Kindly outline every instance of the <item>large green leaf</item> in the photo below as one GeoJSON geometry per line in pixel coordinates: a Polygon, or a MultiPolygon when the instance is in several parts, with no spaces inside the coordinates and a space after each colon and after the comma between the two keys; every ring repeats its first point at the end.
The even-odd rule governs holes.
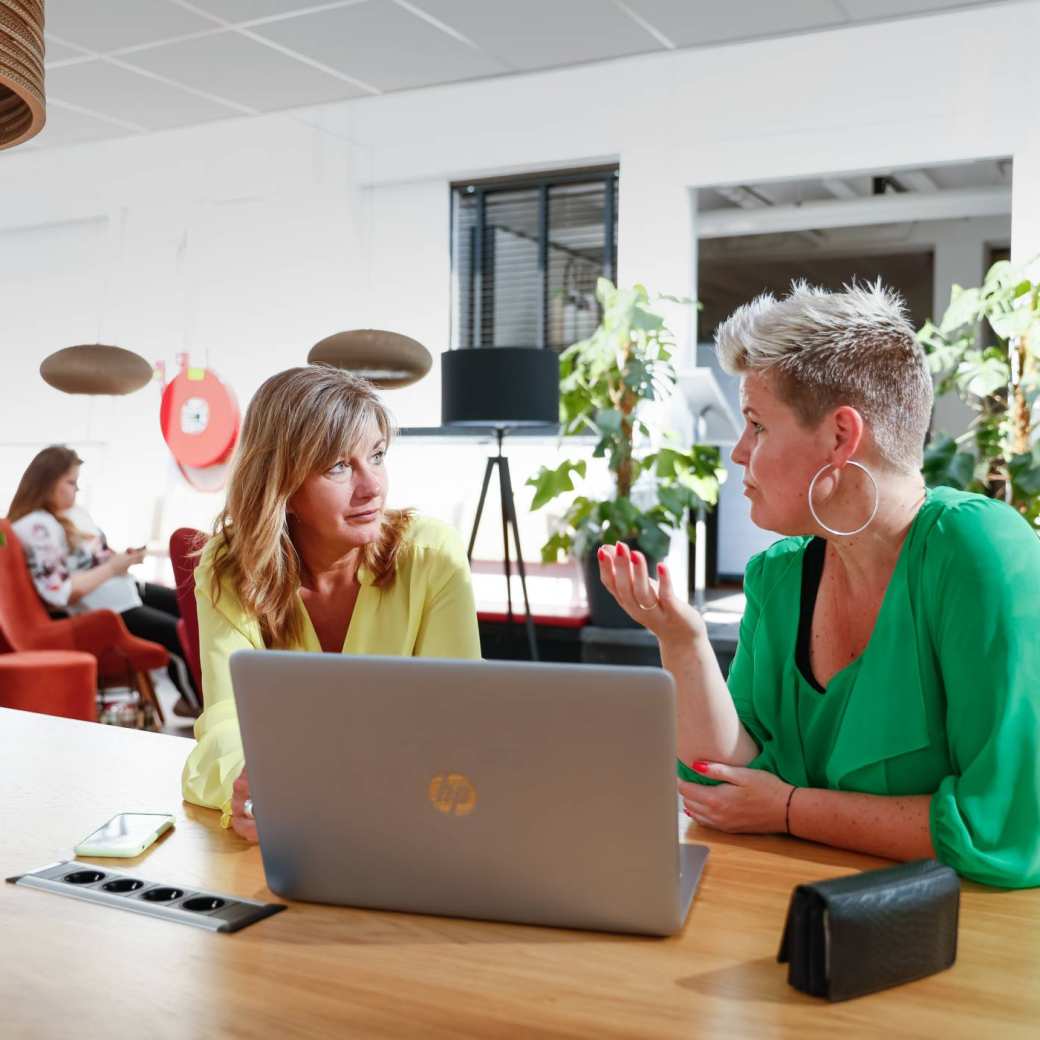
{"type": "Polygon", "coordinates": [[[1010,368],[1007,362],[1000,357],[992,356],[989,351],[984,353],[972,352],[958,367],[956,376],[957,384],[961,392],[980,398],[985,398],[1006,387],[1010,377],[1010,368]]]}
{"type": "Polygon", "coordinates": [[[717,474],[705,474],[687,473],[679,478],[680,482],[688,488],[702,502],[709,507],[717,504],[719,491],[720,480],[717,474]]]}
{"type": "Polygon", "coordinates": [[[557,563],[562,555],[564,559],[571,553],[573,545],[573,538],[568,532],[563,531],[552,534],[541,548],[541,558],[543,563],[557,563]]]}
{"type": "Polygon", "coordinates": [[[623,419],[621,412],[614,408],[596,410],[594,421],[596,426],[602,434],[615,434],[620,432],[623,419]]]}
{"type": "Polygon", "coordinates": [[[681,451],[663,446],[653,457],[655,465],[656,474],[659,478],[670,479],[674,478],[679,467],[684,470],[689,467],[684,455],[681,451]]]}
{"type": "Polygon", "coordinates": [[[679,523],[685,510],[692,505],[692,494],[689,488],[678,485],[666,486],[658,488],[658,499],[662,507],[671,515],[675,523],[679,523]]]}
{"type": "Polygon", "coordinates": [[[670,539],[668,535],[661,527],[654,523],[644,522],[639,529],[637,536],[638,542],[645,554],[657,560],[663,560],[667,554],[670,544],[670,539]]]}
{"type": "Polygon", "coordinates": [[[533,512],[561,494],[575,489],[570,474],[575,473],[584,478],[586,472],[586,463],[583,459],[578,461],[566,460],[555,468],[542,467],[537,474],[527,480],[525,485],[535,487],[535,494],[530,507],[533,512]]]}
{"type": "Polygon", "coordinates": [[[1021,306],[1000,314],[993,314],[989,316],[990,325],[999,336],[1004,339],[1009,339],[1026,334],[1037,320],[1037,316],[1029,307],[1021,306]]]}
{"type": "Polygon", "coordinates": [[[981,300],[981,289],[964,289],[958,285],[953,285],[950,304],[944,314],[939,327],[940,331],[945,335],[955,332],[965,325],[975,323],[978,318],[981,300]]]}
{"type": "Polygon", "coordinates": [[[1008,465],[1008,471],[1013,483],[1015,492],[1019,495],[1030,498],[1040,495],[1040,443],[1029,452],[1014,455],[1008,465]]]}
{"type": "Polygon", "coordinates": [[[956,442],[952,437],[942,436],[927,446],[924,455],[923,475],[928,486],[948,486],[964,491],[972,484],[976,459],[971,453],[960,451],[956,442]]]}
{"type": "Polygon", "coordinates": [[[633,328],[646,331],[659,330],[664,326],[664,320],[661,315],[645,305],[638,304],[633,307],[631,322],[633,328]]]}

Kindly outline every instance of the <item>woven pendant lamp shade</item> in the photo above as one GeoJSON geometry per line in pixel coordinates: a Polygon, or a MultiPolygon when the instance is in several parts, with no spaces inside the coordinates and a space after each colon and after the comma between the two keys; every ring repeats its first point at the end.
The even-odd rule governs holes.
{"type": "Polygon", "coordinates": [[[44,0],[0,0],[0,149],[12,147],[33,137],[42,129],[45,121],[44,63],[44,0]]]}
{"type": "Polygon", "coordinates": [[[367,329],[336,333],[318,342],[307,355],[310,364],[325,364],[344,369],[369,380],[376,386],[383,389],[403,387],[419,381],[430,370],[432,363],[431,355],[423,345],[407,336],[387,331],[367,329]]]}
{"type": "Polygon", "coordinates": [[[40,366],[40,373],[45,382],[59,390],[71,394],[98,395],[124,395],[136,391],[151,381],[153,374],[153,367],[138,354],[120,347],[100,344],[86,344],[67,347],[47,357],[40,366]]]}

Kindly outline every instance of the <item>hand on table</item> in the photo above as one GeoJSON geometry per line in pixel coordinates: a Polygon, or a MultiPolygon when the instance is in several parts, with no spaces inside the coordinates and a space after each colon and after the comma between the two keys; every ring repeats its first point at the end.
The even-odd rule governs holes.
{"type": "Polygon", "coordinates": [[[669,640],[687,641],[704,634],[707,628],[699,611],[675,595],[667,568],[664,564],[658,565],[658,581],[649,579],[646,559],[642,553],[620,542],[613,546],[604,546],[599,549],[598,554],[601,581],[631,618],[645,627],[662,641],[669,640]]]}
{"type": "Polygon", "coordinates": [[[692,768],[701,775],[724,782],[716,786],[679,781],[678,787],[687,815],[699,824],[730,833],[786,833],[787,801],[793,786],[764,770],[732,766],[720,763],[696,762],[692,768]]]}
{"type": "Polygon", "coordinates": [[[245,840],[254,843],[258,841],[257,830],[255,820],[251,815],[247,815],[245,809],[246,800],[250,798],[250,788],[246,770],[244,769],[233,784],[231,807],[232,812],[231,823],[231,828],[245,840]]]}

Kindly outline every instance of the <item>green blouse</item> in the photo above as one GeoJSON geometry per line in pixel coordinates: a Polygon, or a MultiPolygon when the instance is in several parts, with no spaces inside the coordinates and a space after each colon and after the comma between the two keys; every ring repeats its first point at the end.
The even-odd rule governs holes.
{"type": "MultiPolygon", "coordinates": [[[[930,831],[937,857],[966,877],[992,885],[1023,888],[1040,884],[1040,539],[1017,513],[1001,502],[940,487],[929,492],[908,533],[865,652],[834,676],[822,695],[805,678],[794,663],[800,608],[802,561],[809,538],[785,538],[751,560],[745,574],[746,609],[728,684],[740,720],[761,749],[749,766],[768,770],[795,785],[893,796],[931,794],[930,831]]],[[[681,778],[703,780],[680,762],[681,778]]]]}

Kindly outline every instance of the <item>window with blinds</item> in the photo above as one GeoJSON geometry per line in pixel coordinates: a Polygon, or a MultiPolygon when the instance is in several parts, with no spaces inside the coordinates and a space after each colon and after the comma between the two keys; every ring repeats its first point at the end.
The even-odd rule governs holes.
{"type": "Polygon", "coordinates": [[[559,350],[591,334],[600,320],[594,285],[601,275],[616,281],[617,199],[618,166],[453,185],[452,230],[452,347],[457,348],[500,346],[536,346],[559,350]]]}

